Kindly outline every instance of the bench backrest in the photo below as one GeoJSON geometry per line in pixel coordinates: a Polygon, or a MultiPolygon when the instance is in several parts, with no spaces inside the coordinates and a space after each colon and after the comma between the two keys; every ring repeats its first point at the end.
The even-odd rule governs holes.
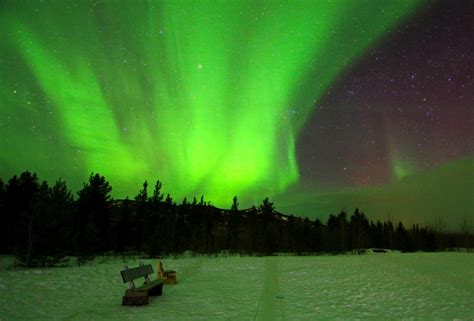
{"type": "Polygon", "coordinates": [[[129,282],[141,277],[145,277],[149,275],[154,273],[151,265],[143,265],[141,266],[124,270],[120,271],[124,282],[129,282]]]}

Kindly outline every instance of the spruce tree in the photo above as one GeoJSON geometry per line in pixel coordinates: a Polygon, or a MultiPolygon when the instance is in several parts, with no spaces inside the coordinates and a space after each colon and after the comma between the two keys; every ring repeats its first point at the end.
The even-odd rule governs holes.
{"type": "Polygon", "coordinates": [[[238,210],[239,203],[238,202],[237,196],[234,196],[233,201],[231,208],[232,213],[233,212],[237,212],[238,210]]]}
{"type": "Polygon", "coordinates": [[[112,201],[111,194],[112,188],[106,179],[98,173],[91,173],[88,181],[78,193],[78,228],[76,250],[81,253],[86,253],[102,252],[109,250],[110,242],[109,234],[110,230],[109,213],[109,207],[112,201]]]}

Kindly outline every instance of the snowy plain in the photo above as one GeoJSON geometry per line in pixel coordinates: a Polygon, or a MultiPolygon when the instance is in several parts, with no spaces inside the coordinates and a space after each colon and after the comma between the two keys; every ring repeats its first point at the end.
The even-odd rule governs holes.
{"type": "MultiPolygon", "coordinates": [[[[229,320],[434,320],[474,320],[474,253],[385,253],[379,254],[327,256],[211,257],[204,256],[163,259],[164,268],[177,270],[178,285],[165,285],[162,296],[150,298],[150,304],[142,307],[121,306],[121,298],[126,288],[119,273],[125,263],[132,267],[138,265],[139,258],[121,259],[102,256],[83,266],[28,269],[12,267],[12,257],[0,257],[0,320],[229,320]]],[[[152,264],[156,272],[157,260],[146,260],[142,262],[152,264]]]]}

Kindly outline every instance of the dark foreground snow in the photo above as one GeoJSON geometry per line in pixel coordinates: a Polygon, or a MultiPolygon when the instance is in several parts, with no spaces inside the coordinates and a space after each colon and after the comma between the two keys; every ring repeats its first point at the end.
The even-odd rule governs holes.
{"type": "MultiPolygon", "coordinates": [[[[76,267],[33,269],[20,269],[10,267],[11,258],[0,258],[0,320],[222,320],[263,320],[384,319],[449,320],[453,319],[474,320],[474,253],[417,253],[413,254],[385,253],[364,255],[295,257],[291,256],[267,257],[235,257],[219,258],[197,257],[162,260],[166,269],[175,269],[178,273],[178,284],[165,286],[163,296],[151,298],[149,306],[140,307],[121,307],[121,297],[126,288],[119,273],[125,262],[121,259],[100,258],[84,266],[76,267]]],[[[126,262],[131,266],[138,265],[138,259],[130,259],[126,262]]],[[[156,260],[143,260],[153,265],[156,271],[156,260]]]]}

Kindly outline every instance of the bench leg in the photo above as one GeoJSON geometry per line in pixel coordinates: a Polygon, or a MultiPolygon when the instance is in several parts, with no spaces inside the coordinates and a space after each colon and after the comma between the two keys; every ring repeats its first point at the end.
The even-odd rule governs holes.
{"type": "Polygon", "coordinates": [[[163,283],[160,283],[159,285],[149,290],[148,293],[151,296],[160,296],[162,295],[163,287],[163,283]]]}
{"type": "Polygon", "coordinates": [[[149,296],[147,292],[145,291],[133,291],[127,290],[125,294],[122,299],[122,305],[127,306],[138,306],[147,305],[149,302],[149,296]]]}

